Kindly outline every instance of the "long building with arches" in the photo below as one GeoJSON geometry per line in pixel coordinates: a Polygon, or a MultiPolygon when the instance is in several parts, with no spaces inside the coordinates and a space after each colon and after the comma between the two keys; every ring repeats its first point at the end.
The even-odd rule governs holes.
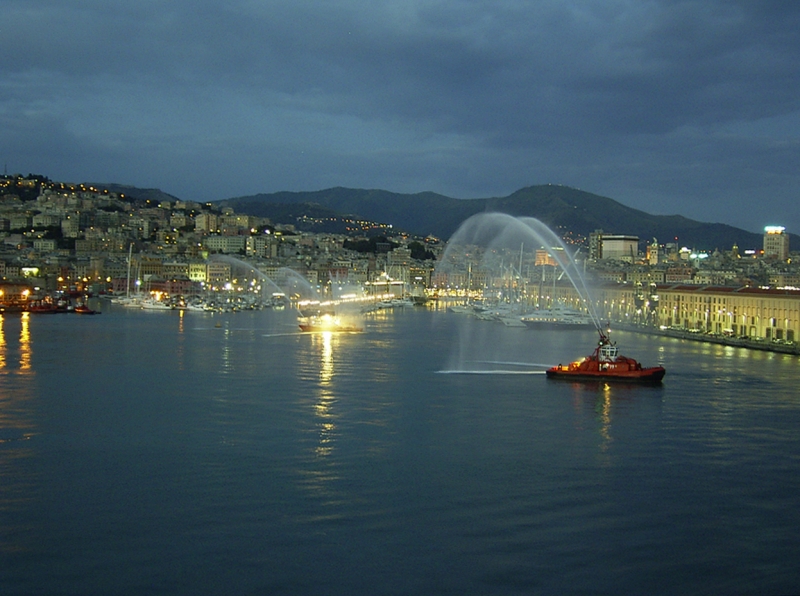
{"type": "MultiPolygon", "coordinates": [[[[656,326],[674,327],[702,332],[764,338],[770,340],[797,341],[800,337],[800,290],[677,284],[650,284],[607,284],[593,287],[591,291],[597,314],[604,320],[656,326]]],[[[561,284],[554,289],[554,298],[576,307],[583,306],[573,286],[561,284]]]]}

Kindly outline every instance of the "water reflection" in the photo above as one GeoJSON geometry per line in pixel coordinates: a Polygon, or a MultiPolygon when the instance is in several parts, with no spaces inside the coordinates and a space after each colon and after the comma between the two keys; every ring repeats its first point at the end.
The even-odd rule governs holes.
{"type": "MultiPolygon", "coordinates": [[[[33,452],[29,442],[36,434],[34,424],[31,420],[31,403],[35,394],[34,375],[32,364],[32,346],[29,313],[24,313],[18,319],[0,315],[0,372],[3,376],[0,394],[0,511],[11,513],[7,519],[14,519],[14,512],[23,509],[26,503],[32,500],[31,480],[25,471],[33,452]],[[17,345],[14,345],[14,325],[18,320],[20,325],[17,345]]],[[[0,524],[0,553],[20,552],[31,547],[24,542],[30,528],[18,523],[12,527],[0,524]]]]}
{"type": "Polygon", "coordinates": [[[31,342],[29,325],[30,321],[30,313],[26,312],[21,314],[21,322],[19,342],[20,356],[20,370],[24,373],[31,373],[31,342]]]}
{"type": "Polygon", "coordinates": [[[0,314],[0,374],[9,375],[4,382],[3,390],[0,394],[0,442],[4,442],[30,438],[30,423],[26,421],[22,414],[25,410],[22,404],[32,398],[33,394],[32,380],[34,376],[31,361],[32,356],[31,337],[29,325],[29,313],[24,313],[20,319],[20,329],[18,347],[18,362],[14,355],[14,350],[6,338],[8,319],[0,314]]]}
{"type": "Polygon", "coordinates": [[[10,346],[6,337],[7,333],[8,317],[0,314],[0,371],[7,374],[12,373],[27,375],[33,375],[32,362],[32,346],[30,328],[30,314],[26,312],[21,314],[19,319],[20,323],[20,328],[17,346],[10,346]],[[18,353],[18,360],[13,357],[18,353]]]}
{"type": "Polygon", "coordinates": [[[606,382],[582,382],[572,384],[573,396],[573,404],[577,413],[582,417],[586,415],[591,407],[592,417],[596,423],[591,426],[596,427],[599,435],[599,442],[598,447],[601,454],[605,456],[613,439],[612,434],[612,403],[614,398],[618,396],[615,391],[616,387],[606,382]]]}
{"type": "Polygon", "coordinates": [[[613,432],[614,416],[635,404],[646,407],[640,400],[651,400],[653,392],[660,392],[661,388],[657,386],[647,386],[625,383],[611,383],[600,381],[596,382],[572,383],[573,403],[576,413],[580,416],[579,420],[586,420],[587,415],[591,415],[593,422],[590,427],[596,428],[599,440],[598,445],[599,452],[606,458],[615,438],[613,432]]]}
{"type": "Polygon", "coordinates": [[[611,440],[610,428],[611,426],[611,387],[606,383],[604,383],[596,404],[595,409],[597,413],[600,424],[600,434],[603,440],[600,446],[602,451],[606,451],[611,440]]]}
{"type": "Polygon", "coordinates": [[[338,415],[336,411],[335,377],[336,367],[335,352],[339,347],[341,339],[338,334],[331,332],[322,332],[310,335],[309,372],[313,371],[316,378],[310,406],[313,416],[311,420],[315,439],[305,463],[299,471],[302,477],[301,485],[315,500],[320,498],[321,509],[314,508],[308,520],[311,524],[341,517],[340,505],[347,500],[337,487],[339,478],[340,463],[335,456],[338,415]]]}
{"type": "Polygon", "coordinates": [[[315,342],[321,342],[320,379],[320,388],[318,397],[314,407],[315,414],[319,420],[319,442],[315,451],[317,456],[326,457],[332,454],[336,428],[335,422],[336,416],[332,409],[335,399],[332,389],[332,381],[334,373],[333,343],[335,337],[338,345],[338,337],[331,332],[324,332],[315,336],[315,342]]]}
{"type": "Polygon", "coordinates": [[[0,370],[5,369],[6,365],[6,347],[4,327],[4,323],[5,319],[3,315],[0,314],[0,370]]]}
{"type": "Polygon", "coordinates": [[[186,338],[184,324],[185,326],[185,310],[181,309],[179,312],[178,323],[178,330],[177,341],[178,343],[176,351],[176,368],[179,372],[185,370],[185,344],[186,338]]]}

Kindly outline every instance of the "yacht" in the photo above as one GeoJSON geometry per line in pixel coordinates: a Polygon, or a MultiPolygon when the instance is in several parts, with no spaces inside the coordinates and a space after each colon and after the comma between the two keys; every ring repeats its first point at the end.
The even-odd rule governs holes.
{"type": "Polygon", "coordinates": [[[556,306],[550,309],[534,311],[525,315],[521,318],[522,322],[527,326],[531,328],[544,329],[550,329],[554,328],[563,329],[577,329],[591,327],[595,327],[594,323],[589,315],[580,311],[561,306],[556,306]]]}

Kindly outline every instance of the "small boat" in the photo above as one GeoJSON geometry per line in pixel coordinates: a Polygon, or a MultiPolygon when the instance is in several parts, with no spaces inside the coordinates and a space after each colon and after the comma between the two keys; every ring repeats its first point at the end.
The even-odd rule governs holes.
{"type": "Polygon", "coordinates": [[[173,310],[173,306],[164,302],[154,299],[146,299],[141,302],[141,308],[145,310],[173,310]]]}
{"type": "Polygon", "coordinates": [[[85,304],[81,304],[74,307],[73,312],[77,314],[92,315],[96,314],[100,314],[100,312],[92,309],[85,304]]]}
{"type": "Polygon", "coordinates": [[[305,317],[300,320],[299,325],[302,332],[360,332],[364,330],[363,326],[355,322],[336,316],[328,314],[317,316],[305,317]]]}
{"type": "Polygon", "coordinates": [[[573,362],[565,366],[560,364],[546,370],[547,378],[583,381],[620,381],[646,383],[660,383],[666,372],[664,368],[660,366],[646,368],[634,359],[619,355],[617,346],[610,339],[607,333],[600,331],[600,340],[593,353],[582,360],[573,362]]]}
{"type": "MultiPolygon", "coordinates": [[[[37,304],[32,304],[28,306],[27,311],[33,314],[54,314],[59,312],[59,310],[55,304],[47,303],[41,303],[37,304]]],[[[63,309],[63,312],[66,312],[66,309],[63,309]]]]}

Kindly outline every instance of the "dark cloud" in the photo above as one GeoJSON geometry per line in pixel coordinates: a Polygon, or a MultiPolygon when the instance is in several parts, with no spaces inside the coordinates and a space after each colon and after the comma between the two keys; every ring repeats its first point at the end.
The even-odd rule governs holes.
{"type": "Polygon", "coordinates": [[[581,187],[653,213],[673,213],[755,229],[775,220],[800,231],[800,215],[796,210],[800,81],[800,3],[733,1],[580,1],[346,2],[237,0],[110,3],[100,0],[10,0],[5,3],[0,64],[0,152],[11,171],[33,171],[68,180],[104,180],[158,187],[179,196],[204,200],[263,191],[309,189],[338,185],[408,191],[434,190],[462,198],[505,194],[525,185],[551,182],[581,187]]]}

